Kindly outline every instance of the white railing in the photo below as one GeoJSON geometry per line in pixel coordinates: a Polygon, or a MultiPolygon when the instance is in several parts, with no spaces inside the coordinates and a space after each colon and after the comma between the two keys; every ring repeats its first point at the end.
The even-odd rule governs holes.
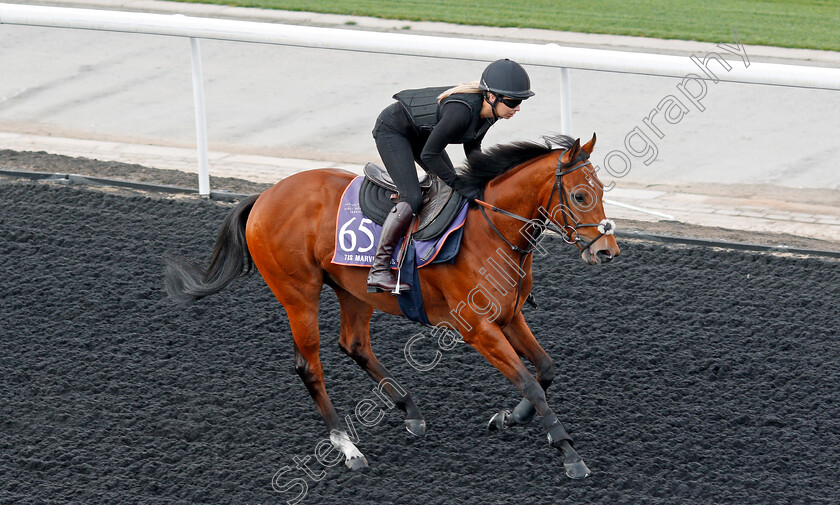
{"type": "MultiPolygon", "coordinates": [[[[199,194],[209,195],[209,175],[201,64],[198,39],[213,39],[401,55],[482,61],[492,61],[503,55],[524,64],[561,68],[561,132],[571,133],[570,81],[568,68],[684,78],[700,72],[696,63],[686,57],[594,49],[564,47],[553,44],[539,44],[481,40],[302,26],[157,14],[37,6],[0,3],[0,24],[11,24],[190,37],[195,98],[199,172],[199,194]]],[[[717,78],[722,81],[834,90],[840,90],[840,69],[748,62],[750,66],[737,64],[717,78]]]]}

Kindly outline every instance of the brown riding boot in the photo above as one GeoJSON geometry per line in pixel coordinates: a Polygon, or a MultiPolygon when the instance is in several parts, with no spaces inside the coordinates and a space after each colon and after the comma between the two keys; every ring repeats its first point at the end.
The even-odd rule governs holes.
{"type": "MultiPolygon", "coordinates": [[[[388,214],[382,228],[380,239],[367,281],[367,292],[394,291],[397,283],[396,278],[390,267],[390,261],[397,243],[407,229],[413,218],[411,207],[407,202],[398,202],[388,214]]],[[[409,290],[410,286],[406,284],[400,283],[400,292],[409,290]]]]}

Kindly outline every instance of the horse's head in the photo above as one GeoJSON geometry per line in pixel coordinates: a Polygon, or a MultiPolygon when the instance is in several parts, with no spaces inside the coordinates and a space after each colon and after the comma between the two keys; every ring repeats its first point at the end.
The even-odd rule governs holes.
{"type": "Polygon", "coordinates": [[[603,206],[603,185],[598,179],[594,169],[588,160],[597,140],[594,133],[592,139],[581,147],[579,139],[568,149],[559,156],[556,167],[555,182],[547,207],[549,211],[548,220],[559,228],[565,241],[578,247],[581,251],[581,258],[591,265],[609,262],[621,253],[614,236],[615,224],[606,218],[603,206]]]}
{"type": "MultiPolygon", "coordinates": [[[[621,253],[614,237],[615,224],[605,217],[603,206],[603,187],[589,161],[596,139],[594,133],[592,139],[582,147],[579,139],[575,140],[563,135],[545,137],[546,143],[520,142],[492,147],[485,152],[471,152],[467,165],[458,175],[461,180],[476,186],[484,186],[485,201],[476,200],[483,207],[506,215],[508,226],[522,226],[514,220],[526,221],[530,226],[520,229],[520,234],[526,229],[531,233],[538,230],[533,227],[533,220],[541,221],[541,225],[560,233],[567,242],[579,247],[583,260],[590,264],[606,263],[621,253]]],[[[497,235],[505,236],[485,213],[485,217],[497,235]]],[[[532,246],[535,236],[524,237],[532,246]]]]}

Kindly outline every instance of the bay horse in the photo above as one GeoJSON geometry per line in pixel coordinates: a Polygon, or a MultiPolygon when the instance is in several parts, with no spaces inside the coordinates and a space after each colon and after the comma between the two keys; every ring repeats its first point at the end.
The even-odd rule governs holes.
{"type": "MultiPolygon", "coordinates": [[[[566,473],[570,478],[584,478],[591,473],[572,445],[572,440],[547,403],[545,392],[554,378],[554,364],[530,330],[520,310],[532,288],[531,262],[540,232],[549,227],[579,249],[583,261],[592,265],[610,261],[621,253],[613,234],[614,224],[605,218],[602,202],[603,190],[588,159],[596,143],[595,134],[586,145],[565,136],[544,137],[545,143],[520,142],[494,147],[471,156],[460,176],[483,190],[483,198],[469,207],[459,252],[452,262],[426,266],[418,272],[428,321],[437,327],[455,331],[518,388],[524,397],[512,411],[503,410],[491,418],[488,429],[501,429],[529,423],[538,414],[551,446],[562,451],[566,473]],[[515,287],[488,276],[488,259],[503,252],[508,257],[494,262],[496,268],[508,268],[495,277],[515,279],[515,287]],[[536,378],[528,370],[518,356],[524,356],[536,366],[536,378]],[[492,297],[493,312],[489,317],[487,308],[492,297]],[[484,299],[478,301],[478,285],[484,299]]],[[[164,282],[170,297],[186,303],[217,292],[255,267],[286,311],[294,341],[295,368],[328,428],[332,445],[344,454],[346,465],[352,469],[367,467],[367,461],[341,426],[326,389],[319,353],[318,304],[323,283],[334,289],[340,304],[340,347],[382,387],[405,415],[406,428],[412,435],[425,435],[425,421],[411,394],[399,387],[371,350],[370,321],[374,309],[401,316],[397,298],[388,293],[368,293],[365,288],[368,269],[332,264],[335,247],[337,210],[342,193],[356,175],[341,169],[307,170],[284,179],[262,193],[246,198],[230,211],[221,226],[209,266],[205,269],[190,261],[168,260],[164,282]]]]}

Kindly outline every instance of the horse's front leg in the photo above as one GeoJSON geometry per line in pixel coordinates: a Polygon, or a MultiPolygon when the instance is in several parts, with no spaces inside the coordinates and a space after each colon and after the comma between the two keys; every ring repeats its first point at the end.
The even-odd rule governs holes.
{"type": "MultiPolygon", "coordinates": [[[[504,335],[518,354],[525,357],[534,364],[537,374],[536,380],[545,392],[554,379],[554,363],[534,337],[523,316],[520,311],[514,318],[507,327],[502,329],[504,335]]],[[[491,418],[488,424],[488,430],[493,431],[505,429],[512,426],[528,425],[536,414],[536,410],[527,398],[523,398],[517,406],[512,411],[505,409],[500,411],[491,418]]]]}
{"type": "Polygon", "coordinates": [[[577,479],[584,478],[590,475],[590,471],[572,446],[573,441],[546,402],[545,391],[524,365],[501,329],[492,323],[474,321],[476,325],[468,331],[462,331],[463,340],[479,352],[520,390],[525,398],[542,418],[541,423],[547,434],[548,440],[551,446],[563,451],[566,476],[577,479]]]}

